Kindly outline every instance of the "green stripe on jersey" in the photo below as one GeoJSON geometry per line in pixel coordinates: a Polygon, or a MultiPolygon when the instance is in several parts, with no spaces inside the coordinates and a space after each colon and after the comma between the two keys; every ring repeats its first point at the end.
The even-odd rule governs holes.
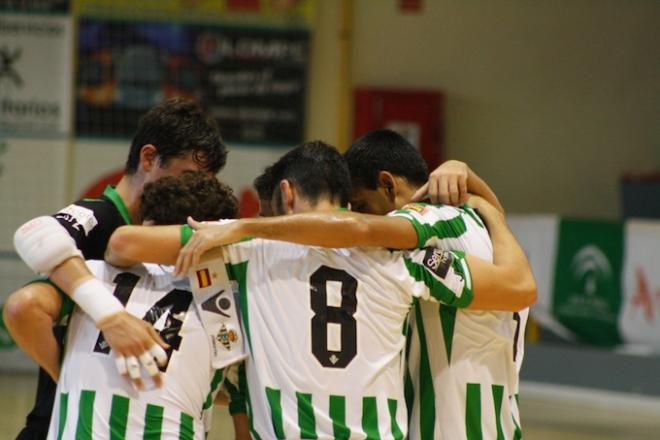
{"type": "Polygon", "coordinates": [[[76,430],[76,440],[81,440],[92,439],[92,432],[93,413],[95,396],[96,392],[89,390],[82,390],[81,392],[79,404],[79,412],[76,430]]]}
{"type": "Polygon", "coordinates": [[[275,434],[278,439],[285,439],[283,424],[281,402],[281,391],[278,389],[274,389],[267,387],[265,387],[266,396],[270,407],[272,424],[275,434]]]}
{"type": "Polygon", "coordinates": [[[447,364],[449,365],[451,361],[452,347],[455,325],[457,309],[453,307],[441,305],[439,308],[440,321],[442,329],[444,342],[447,358],[447,364]]]}
{"type": "Polygon", "coordinates": [[[435,415],[436,411],[435,406],[435,393],[428,352],[427,342],[420,304],[416,303],[414,307],[415,315],[415,323],[420,345],[420,362],[418,374],[419,378],[420,430],[421,438],[428,439],[434,438],[435,415]]]}
{"type": "Polygon", "coordinates": [[[248,418],[248,426],[253,438],[257,440],[261,440],[261,438],[254,428],[254,416],[252,407],[251,402],[249,388],[247,382],[245,367],[245,362],[240,362],[238,370],[238,375],[239,389],[243,392],[245,399],[246,406],[248,418]]]}
{"type": "MultiPolygon", "coordinates": [[[[519,424],[513,412],[512,412],[511,416],[516,429],[515,428],[513,440],[521,440],[522,438],[522,432],[519,424]]],[[[514,398],[515,398],[517,409],[518,407],[518,415],[520,406],[519,401],[519,394],[515,394],[514,398]]]]}
{"type": "Polygon", "coordinates": [[[110,436],[111,440],[124,440],[126,436],[128,415],[130,402],[128,398],[124,396],[113,395],[112,399],[110,417],[110,436]]]}
{"type": "Polygon", "coordinates": [[[147,404],[145,415],[145,424],[143,436],[143,440],[159,440],[161,436],[164,409],[162,406],[147,404]]]}
{"type": "Polygon", "coordinates": [[[296,392],[298,411],[298,422],[302,439],[317,439],[318,437],[315,429],[316,425],[312,402],[312,394],[296,392]]]}
{"type": "Polygon", "coordinates": [[[428,241],[433,238],[443,239],[450,238],[457,238],[463,235],[467,229],[465,222],[461,215],[455,217],[448,220],[439,220],[432,224],[426,223],[422,223],[410,212],[406,210],[398,210],[395,214],[401,214],[411,222],[417,233],[418,239],[417,248],[422,248],[426,246],[428,241]]]}
{"type": "Polygon", "coordinates": [[[209,409],[213,404],[213,394],[221,383],[224,376],[224,369],[219,369],[215,371],[215,372],[210,385],[210,390],[205,401],[203,405],[203,410],[209,409]]]}
{"type": "Polygon", "coordinates": [[[497,434],[497,440],[505,440],[502,428],[501,421],[501,410],[503,398],[504,391],[504,387],[501,385],[491,385],[494,403],[495,411],[495,415],[497,434]]]}
{"type": "Polygon", "coordinates": [[[179,440],[194,440],[194,428],[193,417],[185,413],[181,413],[180,418],[180,423],[179,440]]]}
{"type": "Polygon", "coordinates": [[[68,401],[69,393],[60,393],[59,421],[58,432],[57,440],[61,440],[66,422],[68,407],[68,401]]]}
{"type": "Polygon", "coordinates": [[[468,383],[466,391],[466,430],[467,440],[482,440],[481,415],[481,407],[480,384],[468,383]]]}
{"type": "Polygon", "coordinates": [[[350,438],[351,431],[346,424],[346,405],[344,396],[330,395],[329,400],[329,413],[333,426],[333,434],[336,440],[346,440],[350,438]]]}
{"type": "Polygon", "coordinates": [[[248,261],[237,264],[225,264],[226,269],[230,279],[237,282],[239,287],[239,306],[244,325],[245,330],[250,349],[252,349],[249,323],[248,308],[247,286],[246,282],[247,276],[247,269],[248,261]]]}
{"type": "Polygon", "coordinates": [[[363,403],[362,426],[363,430],[367,437],[367,440],[380,440],[380,436],[378,428],[377,402],[375,397],[363,397],[363,403]]]}
{"type": "Polygon", "coordinates": [[[391,419],[391,428],[392,438],[395,440],[402,440],[404,437],[399,427],[396,419],[398,402],[396,399],[388,399],[388,406],[389,412],[391,419]]]}
{"type": "Polygon", "coordinates": [[[245,413],[247,412],[245,395],[245,391],[240,389],[240,384],[238,383],[235,384],[231,382],[230,377],[226,377],[224,383],[224,387],[228,394],[229,398],[229,412],[231,416],[238,413],[245,413]]]}

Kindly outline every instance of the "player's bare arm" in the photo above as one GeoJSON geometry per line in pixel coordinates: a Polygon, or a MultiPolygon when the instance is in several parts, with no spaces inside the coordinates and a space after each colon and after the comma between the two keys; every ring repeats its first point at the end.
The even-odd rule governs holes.
{"type": "MultiPolygon", "coordinates": [[[[189,268],[197,264],[202,254],[214,247],[235,242],[247,236],[293,242],[301,244],[334,247],[368,246],[401,249],[416,248],[418,240],[417,232],[409,221],[403,218],[368,215],[343,211],[325,211],[296,214],[279,217],[244,219],[225,225],[206,224],[191,221],[191,226],[197,231],[181,250],[176,267],[177,273],[186,273],[189,268]]],[[[474,285],[474,299],[468,308],[476,310],[518,311],[533,304],[536,300],[536,285],[527,258],[507,226],[502,214],[484,200],[476,197],[471,200],[487,215],[495,256],[495,265],[471,255],[465,255],[475,280],[474,285]]]]}
{"type": "MultiPolygon", "coordinates": [[[[104,285],[91,274],[73,240],[62,226],[52,217],[45,216],[36,218],[26,223],[17,230],[13,240],[18,253],[31,269],[38,273],[46,275],[95,321],[96,325],[105,335],[118,360],[119,373],[129,375],[139,388],[141,383],[140,362],[158,384],[161,375],[154,361],[162,362],[165,357],[163,347],[168,347],[150,325],[128,314],[120,303],[104,285]],[[133,368],[126,368],[127,363],[133,368]]],[[[17,302],[27,294],[22,290],[16,293],[17,302]]]]}
{"type": "Polygon", "coordinates": [[[440,203],[457,206],[463,204],[468,200],[469,194],[473,194],[481,196],[494,206],[501,212],[505,212],[496,195],[486,182],[477,175],[466,163],[455,160],[449,160],[442,164],[429,174],[429,181],[418,190],[413,196],[412,201],[418,201],[429,198],[432,203],[436,204],[440,203]]]}
{"type": "Polygon", "coordinates": [[[144,261],[160,264],[175,264],[181,245],[181,229],[180,225],[152,226],[125,225],[114,231],[108,243],[105,256],[105,260],[116,266],[125,267],[144,261]]]}
{"type": "MultiPolygon", "coordinates": [[[[130,378],[140,390],[143,386],[139,367],[135,369],[137,359],[142,364],[159,387],[161,383],[160,372],[154,363],[154,359],[160,363],[166,362],[165,352],[161,349],[169,347],[155,330],[151,324],[131,315],[123,308],[117,312],[105,315],[95,320],[96,324],[117,357],[118,367],[120,373],[130,378]]],[[[75,292],[82,284],[90,282],[97,284],[97,280],[91,273],[81,258],[72,258],[64,263],[51,273],[50,279],[65,292],[70,291],[75,292]],[[78,276],[85,273],[88,275],[78,276]]],[[[98,300],[95,296],[89,299],[98,300]]],[[[99,293],[100,289],[92,294],[99,293]]]]}
{"type": "Polygon", "coordinates": [[[383,247],[395,249],[414,249],[417,243],[417,234],[406,219],[387,217],[334,210],[336,211],[319,211],[264,218],[247,218],[223,225],[201,223],[189,218],[189,224],[195,229],[195,233],[181,250],[176,263],[176,273],[185,273],[189,267],[197,265],[202,254],[212,248],[236,242],[245,237],[254,237],[292,242],[302,244],[336,248],[347,247],[383,247]]]}
{"type": "Polygon", "coordinates": [[[487,225],[493,246],[493,264],[474,258],[468,259],[471,270],[479,275],[473,277],[474,291],[480,293],[475,295],[469,309],[486,310],[502,310],[502,304],[512,307],[503,310],[517,311],[535,304],[537,297],[537,291],[536,282],[528,260],[523,250],[507,226],[504,214],[481,197],[471,196],[468,203],[478,210],[481,217],[487,225]]]}
{"type": "Polygon", "coordinates": [[[25,286],[20,289],[8,299],[3,309],[3,319],[11,336],[19,347],[49,374],[56,382],[59,378],[60,366],[60,350],[53,333],[53,325],[56,321],[60,312],[62,302],[60,296],[52,285],[42,282],[36,282],[25,286]]]}

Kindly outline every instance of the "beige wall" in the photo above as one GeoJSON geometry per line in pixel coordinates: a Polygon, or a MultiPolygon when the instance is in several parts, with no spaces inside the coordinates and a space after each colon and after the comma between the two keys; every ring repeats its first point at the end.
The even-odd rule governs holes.
{"type": "MultiPolygon", "coordinates": [[[[466,160],[493,185],[510,212],[555,212],[569,216],[614,217],[619,215],[618,177],[628,169],[660,169],[660,2],[651,0],[550,0],[543,1],[505,0],[424,0],[422,14],[399,14],[396,0],[354,0],[353,7],[352,85],[440,89],[447,94],[445,157],[466,160]]],[[[339,0],[320,0],[311,70],[307,136],[338,141],[339,50],[338,38],[339,0]]]]}

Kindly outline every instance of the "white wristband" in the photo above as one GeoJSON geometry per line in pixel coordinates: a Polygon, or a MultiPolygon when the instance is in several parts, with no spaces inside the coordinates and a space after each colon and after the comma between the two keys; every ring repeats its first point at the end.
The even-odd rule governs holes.
{"type": "Polygon", "coordinates": [[[125,309],[120,302],[107,288],[101,281],[95,278],[92,278],[77,286],[72,293],[71,297],[75,303],[97,323],[108,316],[125,309]]]}

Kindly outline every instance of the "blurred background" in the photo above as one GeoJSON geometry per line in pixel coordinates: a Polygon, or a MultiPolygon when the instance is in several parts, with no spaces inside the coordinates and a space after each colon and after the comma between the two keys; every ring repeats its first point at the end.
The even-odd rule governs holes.
{"type": "MultiPolygon", "coordinates": [[[[230,151],[227,167],[218,175],[240,194],[242,216],[255,215],[258,201],[250,183],[265,166],[302,140],[323,139],[344,150],[354,138],[371,129],[389,127],[402,133],[419,148],[431,168],[447,159],[464,160],[493,187],[509,214],[510,225],[528,253],[539,284],[539,302],[531,310],[521,388],[523,431],[527,439],[660,439],[660,243],[660,2],[654,0],[281,0],[0,0],[0,302],[32,276],[13,251],[12,232],[29,217],[52,213],[79,197],[96,195],[120,177],[139,114],[171,95],[198,99],[217,120],[230,151]]],[[[34,400],[35,366],[17,349],[0,323],[0,438],[12,438],[34,400]]],[[[231,430],[224,409],[217,409],[215,438],[225,438],[231,430]]]]}

